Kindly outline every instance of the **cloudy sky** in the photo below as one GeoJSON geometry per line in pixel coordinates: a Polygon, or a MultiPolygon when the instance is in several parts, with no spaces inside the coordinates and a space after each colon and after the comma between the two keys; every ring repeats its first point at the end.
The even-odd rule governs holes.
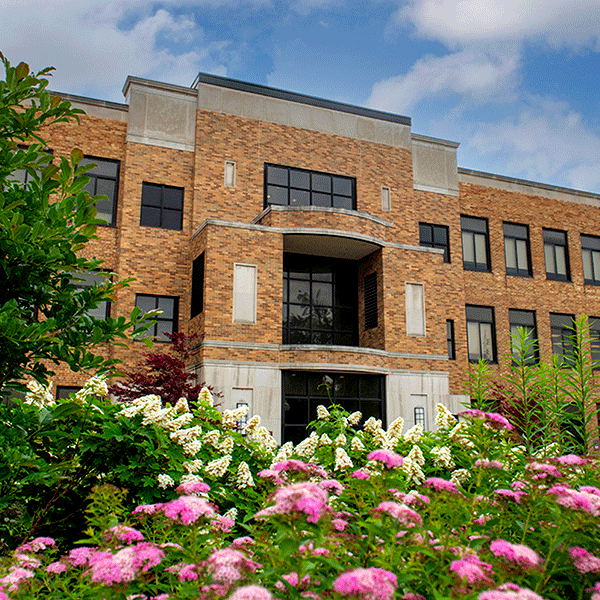
{"type": "Polygon", "coordinates": [[[200,71],[410,116],[413,132],[459,142],[459,166],[600,193],[600,0],[161,0],[0,0],[0,49],[13,64],[24,60],[35,70],[51,65],[56,67],[51,89],[123,103],[122,88],[128,74],[188,86],[200,71]]]}

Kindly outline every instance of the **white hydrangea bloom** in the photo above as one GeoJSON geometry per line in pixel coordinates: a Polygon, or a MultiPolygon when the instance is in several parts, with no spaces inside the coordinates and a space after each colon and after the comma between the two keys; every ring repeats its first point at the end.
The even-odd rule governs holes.
{"type": "Polygon", "coordinates": [[[182,414],[190,412],[190,411],[187,399],[183,397],[181,397],[176,403],[174,408],[177,413],[178,414],[182,414]]]}
{"type": "Polygon", "coordinates": [[[448,409],[445,405],[439,403],[435,405],[437,410],[436,417],[436,426],[439,428],[437,429],[446,430],[450,429],[456,425],[457,420],[448,409]]]}
{"type": "Polygon", "coordinates": [[[423,435],[423,424],[417,424],[407,431],[403,436],[405,441],[413,444],[419,442],[423,435]]]}
{"type": "Polygon", "coordinates": [[[361,452],[365,450],[365,447],[362,441],[356,436],[352,439],[351,444],[351,450],[357,452],[361,452]]]}
{"type": "Polygon", "coordinates": [[[461,445],[466,448],[470,448],[474,447],[473,442],[466,437],[468,428],[468,425],[466,421],[461,421],[450,431],[448,435],[449,439],[453,440],[461,445]]]}
{"type": "Polygon", "coordinates": [[[317,408],[317,418],[320,420],[326,420],[330,415],[330,414],[326,407],[322,405],[318,405],[317,408]]]}
{"type": "Polygon", "coordinates": [[[232,452],[234,445],[234,441],[232,437],[231,436],[227,436],[219,443],[218,448],[219,451],[224,454],[229,454],[232,452]]]}
{"type": "Polygon", "coordinates": [[[88,395],[94,395],[105,399],[108,395],[108,388],[106,382],[106,376],[101,375],[91,377],[75,395],[75,400],[79,402],[84,402],[88,395]]]}
{"type": "Polygon", "coordinates": [[[347,439],[345,435],[342,433],[336,437],[334,441],[335,446],[345,447],[347,443],[347,439]]]}
{"type": "Polygon", "coordinates": [[[374,432],[374,441],[377,446],[383,448],[390,448],[389,440],[384,430],[380,427],[374,432]]]}
{"type": "Polygon", "coordinates": [[[420,465],[412,459],[407,456],[404,460],[402,467],[402,470],[406,473],[407,477],[407,484],[413,483],[419,485],[425,480],[425,476],[422,470],[420,465]]]}
{"type": "Polygon", "coordinates": [[[214,406],[214,402],[213,397],[210,391],[207,387],[203,387],[200,392],[199,397],[198,395],[198,400],[210,406],[214,406]]]}
{"type": "Polygon", "coordinates": [[[173,479],[167,474],[159,474],[157,480],[158,478],[158,484],[160,488],[165,489],[169,488],[174,486],[175,483],[173,479]]]}
{"type": "Polygon", "coordinates": [[[295,449],[295,453],[302,457],[307,458],[312,456],[318,445],[319,441],[318,435],[314,432],[312,432],[309,437],[305,439],[298,444],[295,449]]]}
{"type": "Polygon", "coordinates": [[[53,405],[55,403],[53,395],[51,391],[52,385],[53,385],[51,381],[46,387],[34,380],[32,380],[27,383],[27,387],[29,391],[25,394],[24,403],[35,405],[41,407],[53,405]]]}
{"type": "Polygon", "coordinates": [[[186,442],[191,442],[189,441],[195,440],[199,437],[202,431],[201,426],[196,426],[186,429],[181,429],[174,431],[170,433],[170,439],[176,443],[181,445],[186,442]]]}
{"type": "Polygon", "coordinates": [[[238,488],[241,489],[248,487],[254,487],[255,485],[248,463],[244,461],[239,464],[236,475],[235,482],[238,488]]]}
{"type": "Polygon", "coordinates": [[[223,515],[223,517],[232,519],[235,522],[237,518],[238,514],[238,509],[234,507],[233,507],[226,511],[223,515]]]}
{"type": "Polygon", "coordinates": [[[175,409],[172,407],[168,407],[158,410],[147,410],[145,408],[143,412],[144,416],[142,420],[142,426],[146,426],[152,424],[157,425],[155,426],[163,427],[170,422],[175,414],[175,409]]]}
{"type": "Polygon", "coordinates": [[[258,442],[270,450],[275,450],[279,445],[278,443],[266,427],[262,426],[255,432],[255,437],[258,442]]]}
{"type": "Polygon", "coordinates": [[[249,435],[252,435],[257,429],[260,425],[261,419],[259,415],[254,415],[249,419],[245,428],[245,432],[249,435]]]}
{"type": "Polygon", "coordinates": [[[420,447],[415,444],[411,449],[407,457],[407,458],[411,460],[420,466],[424,465],[426,461],[420,447]]]}
{"type": "Polygon", "coordinates": [[[217,448],[218,446],[219,440],[221,433],[217,430],[212,430],[202,435],[202,440],[204,444],[217,448]]]}
{"type": "Polygon", "coordinates": [[[290,458],[293,452],[294,447],[293,442],[287,442],[282,446],[280,447],[277,453],[274,458],[271,466],[278,463],[278,462],[282,462],[290,458]]]}
{"type": "Polygon", "coordinates": [[[374,435],[377,431],[377,430],[381,428],[382,423],[381,420],[371,417],[365,422],[364,426],[364,430],[374,435]]]}
{"type": "MultiPolygon", "coordinates": [[[[182,476],[180,480],[180,484],[194,482],[192,483],[203,482],[202,478],[198,475],[193,473],[187,473],[182,476]]],[[[201,495],[199,494],[193,494],[196,495],[201,495]]]]}
{"type": "Polygon", "coordinates": [[[450,482],[457,484],[461,484],[468,480],[471,476],[470,472],[466,469],[461,469],[454,470],[451,474],[450,482]]]}
{"type": "Polygon", "coordinates": [[[452,469],[456,466],[452,456],[450,448],[446,446],[436,446],[431,449],[431,454],[435,457],[434,461],[434,465],[437,467],[452,469]]]}
{"type": "Polygon", "coordinates": [[[222,414],[222,422],[225,427],[231,428],[235,428],[237,425],[237,420],[234,416],[232,410],[224,410],[222,414]]]}
{"type": "Polygon", "coordinates": [[[231,455],[227,455],[217,459],[216,459],[208,463],[205,467],[205,472],[210,476],[214,478],[221,477],[225,474],[231,462],[231,455]]]}
{"type": "Polygon", "coordinates": [[[329,446],[333,443],[330,437],[329,437],[327,433],[325,433],[320,436],[319,441],[320,445],[325,446],[329,446]]]}
{"type": "Polygon", "coordinates": [[[178,417],[164,423],[163,426],[166,430],[171,431],[176,431],[185,428],[193,419],[193,414],[189,412],[180,415],[178,417]]]}
{"type": "Polygon", "coordinates": [[[348,416],[348,423],[353,426],[355,426],[359,423],[362,418],[362,414],[360,411],[356,411],[354,412],[348,416]]]}
{"type": "Polygon", "coordinates": [[[193,460],[184,462],[182,466],[183,466],[186,471],[191,474],[196,473],[202,468],[203,463],[200,459],[197,459],[193,460]]]}
{"type": "Polygon", "coordinates": [[[388,437],[397,439],[401,436],[404,425],[404,420],[402,417],[398,417],[392,422],[387,431],[388,437]]]}
{"type": "Polygon", "coordinates": [[[195,456],[199,451],[202,447],[202,442],[198,439],[192,439],[194,440],[187,441],[182,444],[182,447],[185,454],[189,456],[195,456]]]}
{"type": "Polygon", "coordinates": [[[122,410],[117,413],[118,414],[130,419],[134,417],[139,413],[141,409],[140,407],[133,404],[130,404],[125,406],[122,410]]]}
{"type": "Polygon", "coordinates": [[[335,451],[335,461],[334,470],[340,470],[354,467],[351,459],[345,450],[341,447],[337,447],[335,451]]]}

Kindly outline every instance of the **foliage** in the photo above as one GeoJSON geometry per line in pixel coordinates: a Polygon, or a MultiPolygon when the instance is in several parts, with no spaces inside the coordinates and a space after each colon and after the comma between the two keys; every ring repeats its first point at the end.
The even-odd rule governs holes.
{"type": "Polygon", "coordinates": [[[569,599],[598,598],[599,549],[600,479],[597,460],[570,455],[527,456],[524,447],[514,448],[510,424],[498,414],[466,410],[459,422],[440,405],[436,432],[423,432],[418,428],[404,432],[398,420],[384,432],[376,421],[368,421],[363,428],[356,428],[361,416],[345,414],[341,409],[320,407],[311,444],[301,443],[290,451],[297,454],[311,449],[318,464],[291,458],[273,464],[259,475],[255,485],[271,495],[255,496],[254,517],[233,522],[225,516],[220,487],[189,481],[178,488],[178,497],[165,493],[162,503],[141,505],[132,513],[124,514],[123,494],[114,488],[99,487],[92,494],[85,545],[60,556],[50,539],[32,540],[7,559],[0,581],[11,600],[65,597],[119,599],[128,598],[230,600],[323,598],[368,600],[465,598],[482,600],[569,599]],[[335,449],[343,447],[354,453],[351,463],[340,461],[335,449]]]}
{"type": "Polygon", "coordinates": [[[72,370],[107,370],[116,362],[94,353],[93,348],[127,337],[129,330],[136,335],[146,330],[137,308],[129,318],[122,317],[100,320],[88,315],[102,301],[114,299],[115,291],[128,284],[127,280],[111,282],[108,278],[103,286],[77,287],[77,275],[99,270],[102,261],[82,256],[81,251],[89,241],[95,238],[96,226],[104,222],[96,218],[95,204],[102,196],[91,197],[83,189],[90,180],[84,174],[95,165],[77,166],[84,156],[79,149],[73,149],[69,157],[50,157],[44,137],[44,130],[53,124],[76,120],[84,112],[46,91],[51,68],[33,74],[24,62],[13,68],[7,59],[0,54],[6,76],[0,83],[0,281],[0,390],[10,388],[23,390],[21,380],[32,377],[44,384],[52,373],[48,362],[66,362],[72,370]],[[27,182],[23,184],[15,174],[19,171],[27,174],[27,182]]]}

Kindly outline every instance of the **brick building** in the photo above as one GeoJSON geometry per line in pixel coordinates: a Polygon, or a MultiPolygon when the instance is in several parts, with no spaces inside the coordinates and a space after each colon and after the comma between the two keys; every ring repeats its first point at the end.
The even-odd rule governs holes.
{"type": "MultiPolygon", "coordinates": [[[[510,352],[510,331],[524,325],[539,339],[539,353],[544,359],[563,350],[565,327],[580,313],[600,316],[600,195],[457,168],[455,143],[412,133],[409,118],[200,73],[191,89],[130,77],[125,84],[126,105],[65,96],[88,113],[79,124],[53,126],[47,138],[55,155],[66,154],[76,145],[99,166],[92,173],[92,191],[110,196],[98,211],[109,223],[86,251],[103,259],[118,276],[137,278],[109,307],[99,307],[98,313],[128,314],[134,305],[164,310],[152,333],[179,330],[202,334],[189,368],[224,394],[224,409],[245,402],[280,439],[298,439],[326,397],[325,380],[335,401],[389,421],[401,415],[410,424],[433,426],[434,406],[440,401],[459,411],[467,363],[482,357],[494,363],[510,352]]],[[[62,370],[57,378],[59,394],[82,383],[74,374],[62,370]]],[[[127,349],[105,349],[131,364],[139,354],[141,343],[127,349]]],[[[600,337],[600,319],[591,321],[594,335],[600,337]]]]}

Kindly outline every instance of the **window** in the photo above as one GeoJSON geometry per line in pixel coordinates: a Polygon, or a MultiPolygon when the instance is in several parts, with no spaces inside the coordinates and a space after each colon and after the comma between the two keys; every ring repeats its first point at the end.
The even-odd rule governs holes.
{"type": "Polygon", "coordinates": [[[520,345],[521,338],[519,334],[519,329],[525,329],[527,336],[526,341],[532,343],[526,356],[524,357],[527,364],[532,364],[538,362],[539,358],[538,342],[534,311],[509,309],[509,322],[511,338],[511,346],[514,358],[516,360],[522,349],[520,345]]]}
{"type": "Polygon", "coordinates": [[[415,407],[414,410],[414,425],[420,425],[424,427],[425,427],[425,408],[423,407],[415,407]]]}
{"type": "Polygon", "coordinates": [[[365,330],[377,327],[378,321],[378,310],[377,287],[377,273],[375,272],[364,277],[364,324],[365,330]]]}
{"type": "Polygon", "coordinates": [[[461,216],[461,223],[463,254],[463,265],[466,270],[490,271],[488,225],[487,219],[463,216],[461,216]]]}
{"type": "Polygon", "coordinates": [[[56,399],[59,400],[64,399],[68,399],[71,394],[75,394],[82,389],[80,386],[57,386],[56,391],[56,399]]]}
{"type": "Polygon", "coordinates": [[[529,234],[528,226],[509,223],[504,223],[504,239],[506,266],[506,274],[511,275],[522,276],[526,277],[531,276],[529,234]]]}
{"type": "Polygon", "coordinates": [[[301,206],[315,206],[330,207],[354,210],[356,206],[356,182],[355,178],[293,168],[289,167],[265,164],[265,208],[270,205],[301,206]]]}
{"type": "Polygon", "coordinates": [[[569,362],[568,358],[572,357],[574,348],[573,343],[573,337],[575,333],[574,328],[574,315],[566,314],[561,314],[551,313],[550,316],[552,350],[559,363],[569,362]]]}
{"type": "Polygon", "coordinates": [[[84,157],[79,164],[81,166],[92,164],[98,165],[84,175],[90,178],[90,181],[84,189],[92,196],[101,194],[107,196],[107,200],[101,200],[96,203],[97,214],[97,218],[105,220],[108,225],[114,226],[115,222],[119,172],[119,161],[92,157],[84,157]]]}
{"type": "Polygon", "coordinates": [[[225,187],[235,187],[236,181],[236,163],[231,161],[225,161],[224,178],[224,183],[225,187]]]}
{"type": "Polygon", "coordinates": [[[203,253],[194,260],[192,266],[191,304],[191,312],[190,319],[204,311],[203,310],[204,275],[204,253],[203,253]]]}
{"type": "Polygon", "coordinates": [[[391,192],[390,187],[382,186],[381,190],[381,194],[382,210],[387,211],[391,211],[391,192]]]}
{"type": "Polygon", "coordinates": [[[141,204],[140,225],[175,230],[182,230],[183,201],[183,188],[169,186],[143,182],[141,204]]]}
{"type": "Polygon", "coordinates": [[[363,374],[295,371],[282,371],[283,402],[282,437],[284,442],[291,441],[297,443],[306,438],[308,424],[317,419],[317,406],[333,403],[341,406],[350,413],[357,411],[362,413],[362,423],[372,416],[385,422],[385,378],[380,375],[363,374]]]}
{"type": "Polygon", "coordinates": [[[600,317],[589,317],[588,323],[589,329],[590,342],[592,358],[594,364],[594,368],[596,369],[600,368],[600,317]]]}
{"type": "Polygon", "coordinates": [[[425,336],[426,332],[425,323],[424,285],[420,283],[407,283],[405,285],[406,322],[406,331],[407,335],[421,336],[425,336]]]}
{"type": "Polygon", "coordinates": [[[356,345],[358,337],[358,302],[357,269],[355,261],[291,254],[284,254],[283,293],[283,344],[294,344],[356,345]]]}
{"type": "Polygon", "coordinates": [[[584,280],[586,284],[600,285],[600,237],[585,235],[581,235],[582,256],[583,264],[584,280]]]}
{"type": "Polygon", "coordinates": [[[495,326],[494,325],[494,312],[492,307],[478,306],[466,306],[467,331],[468,353],[469,361],[476,362],[481,359],[491,362],[496,362],[495,326]]]}
{"type": "Polygon", "coordinates": [[[233,300],[233,323],[252,324],[256,323],[257,280],[257,269],[255,265],[235,264],[234,265],[233,300]]]}
{"type": "MultiPolygon", "coordinates": [[[[107,278],[101,274],[90,272],[92,273],[78,273],[75,280],[73,282],[77,287],[84,288],[90,288],[94,286],[102,286],[107,282],[107,278]]],[[[99,303],[97,307],[88,310],[87,315],[96,319],[105,320],[110,316],[110,302],[106,300],[99,303]]]]}
{"type": "Polygon", "coordinates": [[[147,337],[152,337],[158,342],[168,342],[169,340],[166,334],[172,334],[178,331],[178,297],[159,296],[140,294],[136,294],[136,306],[140,308],[144,313],[154,310],[159,310],[163,312],[152,319],[157,322],[150,327],[147,333],[147,337]]]}
{"type": "Polygon", "coordinates": [[[455,345],[454,320],[446,320],[447,345],[447,352],[449,360],[455,360],[456,358],[455,345]]]}
{"type": "Polygon", "coordinates": [[[566,232],[562,231],[548,229],[544,229],[543,232],[545,260],[547,279],[568,281],[570,278],[566,232]]]}
{"type": "MultiPolygon", "coordinates": [[[[27,169],[18,169],[7,176],[7,182],[18,182],[23,184],[27,184],[33,180],[33,176],[27,169]]],[[[44,158],[43,162],[39,164],[39,168],[35,168],[35,172],[39,175],[41,175],[41,170],[51,163],[53,159],[52,151],[47,150],[43,152],[47,155],[47,160],[44,158]]],[[[27,152],[29,147],[20,145],[18,147],[18,151],[27,152]]]]}
{"type": "Polygon", "coordinates": [[[444,252],[443,259],[445,263],[450,263],[449,240],[449,228],[446,226],[429,224],[420,222],[419,227],[420,245],[426,247],[443,249],[444,252]]]}

